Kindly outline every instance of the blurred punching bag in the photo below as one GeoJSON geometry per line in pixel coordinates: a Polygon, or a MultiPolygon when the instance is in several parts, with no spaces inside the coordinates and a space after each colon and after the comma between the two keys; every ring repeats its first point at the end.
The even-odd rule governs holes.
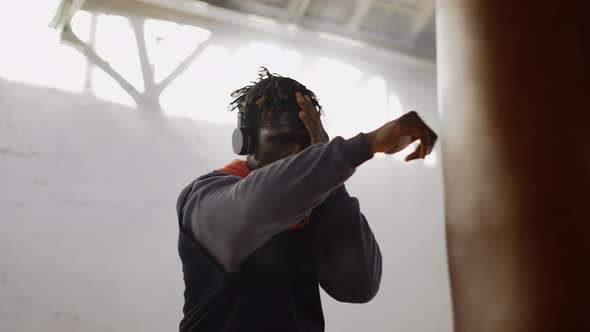
{"type": "Polygon", "coordinates": [[[455,332],[590,332],[590,0],[437,0],[437,59],[439,110],[441,118],[447,237],[455,332]]]}

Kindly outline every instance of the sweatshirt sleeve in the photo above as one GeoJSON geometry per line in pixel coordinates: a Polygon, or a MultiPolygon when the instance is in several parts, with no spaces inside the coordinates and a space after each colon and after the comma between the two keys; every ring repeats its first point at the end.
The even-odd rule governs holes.
{"type": "Polygon", "coordinates": [[[365,217],[360,211],[358,199],[350,196],[343,185],[332,192],[328,198],[314,211],[315,223],[313,248],[316,271],[320,286],[333,298],[341,302],[358,303],[364,303],[369,301],[378,293],[382,274],[382,258],[379,246],[365,217]]]}
{"type": "Polygon", "coordinates": [[[295,155],[285,158],[253,171],[244,179],[234,176],[217,176],[207,177],[196,181],[182,193],[177,206],[182,230],[186,232],[203,247],[230,273],[237,271],[245,258],[274,235],[299,222],[326,198],[335,189],[342,185],[354,172],[356,167],[372,157],[362,133],[348,140],[338,137],[325,144],[316,144],[295,155]]]}

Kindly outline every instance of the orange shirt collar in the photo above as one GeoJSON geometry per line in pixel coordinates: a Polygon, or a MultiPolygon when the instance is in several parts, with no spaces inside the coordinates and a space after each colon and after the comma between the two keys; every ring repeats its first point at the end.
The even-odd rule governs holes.
{"type": "Polygon", "coordinates": [[[235,160],[230,163],[222,168],[218,169],[218,171],[228,174],[238,176],[242,178],[245,178],[251,171],[244,160],[235,160]]]}

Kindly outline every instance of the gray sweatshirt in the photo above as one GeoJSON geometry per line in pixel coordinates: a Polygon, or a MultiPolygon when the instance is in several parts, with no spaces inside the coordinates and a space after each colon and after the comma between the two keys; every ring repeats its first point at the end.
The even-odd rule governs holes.
{"type": "Polygon", "coordinates": [[[229,273],[237,273],[246,258],[273,236],[300,222],[314,209],[321,209],[321,220],[312,219],[311,223],[317,223],[314,233],[314,258],[318,280],[322,288],[335,299],[346,302],[366,302],[373,298],[379,287],[382,270],[382,259],[378,245],[364,215],[360,212],[358,200],[349,196],[343,184],[354,172],[356,167],[372,157],[362,133],[348,140],[336,136],[330,143],[313,145],[298,154],[285,158],[253,171],[245,178],[218,172],[213,176],[207,176],[193,182],[182,216],[182,226],[185,232],[190,235],[229,273]]]}

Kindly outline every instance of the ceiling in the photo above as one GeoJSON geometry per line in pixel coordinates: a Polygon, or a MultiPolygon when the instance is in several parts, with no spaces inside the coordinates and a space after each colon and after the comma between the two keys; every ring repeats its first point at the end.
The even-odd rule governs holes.
{"type": "Polygon", "coordinates": [[[281,22],[296,24],[307,29],[326,32],[368,43],[378,47],[385,48],[404,53],[427,60],[435,61],[435,22],[434,15],[435,5],[434,0],[262,0],[205,0],[209,5],[223,8],[242,13],[254,14],[270,18],[281,22]]]}
{"type": "Polygon", "coordinates": [[[129,11],[137,10],[141,4],[169,10],[194,16],[206,18],[226,24],[257,28],[265,27],[263,31],[273,33],[282,31],[294,26],[299,27],[301,31],[313,32],[317,34],[330,35],[330,39],[336,39],[347,44],[352,44],[368,50],[389,56],[401,55],[408,60],[434,66],[436,57],[435,38],[435,0],[213,0],[139,0],[131,1],[109,0],[62,0],[52,24],[58,31],[68,25],[76,10],[82,7],[106,8],[111,10],[124,7],[129,11]],[[273,24],[260,24],[252,20],[253,16],[269,21],[273,24]]]}

